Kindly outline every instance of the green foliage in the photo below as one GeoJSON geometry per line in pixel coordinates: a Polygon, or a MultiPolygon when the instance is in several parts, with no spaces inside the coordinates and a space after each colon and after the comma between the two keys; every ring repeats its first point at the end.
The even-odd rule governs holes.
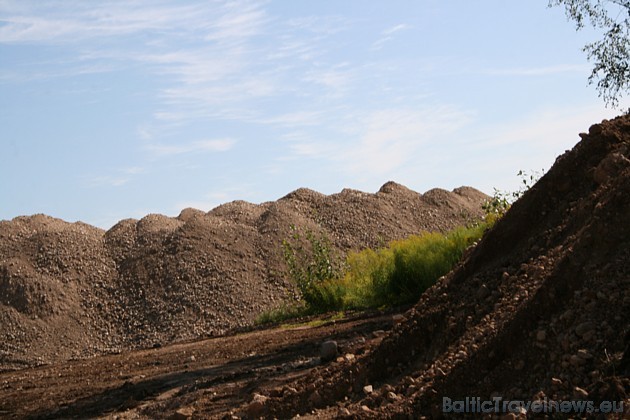
{"type": "Polygon", "coordinates": [[[480,239],[489,224],[484,222],[470,227],[460,227],[446,234],[427,233],[392,242],[387,246],[378,250],[366,249],[360,252],[350,252],[344,265],[335,261],[330,243],[325,236],[317,236],[308,230],[302,237],[293,226],[291,239],[282,243],[289,276],[295,283],[303,298],[302,304],[294,307],[287,306],[261,315],[259,322],[275,322],[295,316],[310,315],[334,310],[363,309],[395,306],[416,301],[424,291],[450,270],[461,258],[466,248],[480,239]]]}
{"type": "Polygon", "coordinates": [[[308,308],[302,304],[290,304],[286,303],[278,307],[265,311],[258,316],[254,322],[255,325],[269,324],[272,323],[279,323],[289,319],[293,319],[308,315],[308,308]]]}
{"type": "Polygon", "coordinates": [[[357,309],[392,306],[415,302],[425,290],[431,286],[442,276],[449,272],[460,259],[467,248],[480,239],[487,226],[483,223],[470,227],[460,227],[446,234],[434,233],[427,233],[412,236],[406,239],[392,242],[388,247],[375,251],[369,249],[349,254],[347,262],[349,268],[343,280],[345,286],[344,307],[357,309]]]}
{"type": "Polygon", "coordinates": [[[289,240],[284,240],[282,244],[284,257],[288,270],[288,275],[297,287],[305,303],[308,310],[322,312],[340,307],[340,297],[343,292],[339,289],[340,285],[336,280],[342,276],[343,271],[341,262],[335,255],[329,240],[325,235],[316,236],[312,231],[306,230],[302,236],[295,226],[291,226],[292,235],[289,240]]]}
{"type": "Polygon", "coordinates": [[[568,18],[574,21],[578,30],[582,29],[589,21],[593,28],[604,31],[601,40],[585,45],[583,50],[587,55],[588,60],[593,62],[594,66],[588,80],[590,85],[597,79],[597,89],[606,104],[616,108],[623,93],[628,91],[630,87],[630,65],[628,61],[630,57],[630,0],[549,0],[549,7],[563,5],[568,18]]]}
{"type": "Polygon", "coordinates": [[[521,184],[522,184],[518,190],[510,192],[502,191],[495,188],[493,195],[482,207],[486,214],[485,220],[491,224],[492,224],[506,213],[513,203],[517,200],[539,180],[544,172],[545,171],[532,171],[528,173],[520,169],[516,176],[521,177],[521,184]]]}
{"type": "Polygon", "coordinates": [[[310,327],[316,327],[339,320],[344,319],[347,314],[343,311],[337,311],[326,317],[307,320],[300,322],[290,321],[297,319],[307,317],[311,315],[317,314],[317,312],[312,312],[304,304],[285,304],[278,307],[264,312],[258,316],[254,322],[255,325],[274,324],[281,324],[280,327],[285,328],[292,328],[305,326],[310,327]],[[286,320],[291,322],[284,323],[286,320]]]}

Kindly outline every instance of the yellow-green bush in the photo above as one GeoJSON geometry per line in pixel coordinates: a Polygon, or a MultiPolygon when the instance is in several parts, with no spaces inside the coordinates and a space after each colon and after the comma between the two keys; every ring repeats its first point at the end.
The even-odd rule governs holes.
{"type": "Polygon", "coordinates": [[[427,233],[412,236],[406,239],[392,242],[388,247],[375,251],[369,249],[349,254],[347,261],[348,269],[342,281],[345,287],[344,306],[351,308],[362,308],[388,306],[414,302],[425,290],[436,282],[438,278],[449,272],[462,256],[465,249],[480,238],[488,225],[481,224],[473,227],[460,227],[446,234],[434,233],[427,233]]]}
{"type": "Polygon", "coordinates": [[[425,290],[435,283],[440,277],[449,272],[461,258],[466,248],[480,239],[484,232],[492,223],[487,221],[470,227],[460,227],[445,234],[435,233],[424,233],[390,243],[387,247],[376,250],[368,249],[358,252],[352,252],[347,256],[345,264],[338,262],[334,256],[328,239],[324,236],[317,236],[308,230],[301,236],[294,227],[292,238],[282,243],[289,276],[297,286],[303,300],[297,304],[284,306],[261,315],[259,323],[337,310],[388,307],[415,302],[425,290]]]}

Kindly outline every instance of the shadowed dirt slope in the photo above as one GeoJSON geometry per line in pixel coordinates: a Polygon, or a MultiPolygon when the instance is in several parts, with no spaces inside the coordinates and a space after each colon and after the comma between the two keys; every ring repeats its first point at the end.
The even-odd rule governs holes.
{"type": "Polygon", "coordinates": [[[497,396],[507,400],[564,400],[625,401],[628,416],[630,384],[630,117],[625,116],[591,127],[574,149],[559,157],[551,170],[513,206],[457,268],[425,293],[418,303],[373,351],[351,361],[343,360],[315,370],[308,376],[287,388],[266,391],[273,397],[265,402],[266,416],[284,418],[297,414],[326,418],[347,417],[400,418],[437,417],[442,414],[443,397],[462,400],[467,396],[488,400],[497,396]]]}
{"type": "Polygon", "coordinates": [[[258,205],[237,201],[220,206],[207,213],[188,208],[175,218],[152,214],[138,220],[123,220],[106,232],[82,223],[69,223],[43,215],[20,217],[0,223],[0,370],[32,366],[105,353],[115,353],[135,348],[145,348],[174,341],[221,334],[230,329],[249,325],[261,311],[274,307],[294,295],[293,287],[284,279],[281,241],[289,236],[289,227],[293,225],[325,233],[340,251],[378,246],[423,230],[445,230],[480,217],[482,202],[488,197],[474,189],[465,186],[451,192],[435,189],[421,195],[390,181],[374,194],[350,190],[328,196],[306,189],[299,189],[276,201],[258,205]]]}

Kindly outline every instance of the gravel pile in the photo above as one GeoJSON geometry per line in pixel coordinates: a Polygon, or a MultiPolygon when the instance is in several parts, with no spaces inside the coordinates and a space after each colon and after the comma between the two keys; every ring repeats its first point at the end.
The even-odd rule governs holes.
{"type": "Polygon", "coordinates": [[[389,181],[375,194],[347,190],[328,196],[306,189],[299,189],[276,201],[258,205],[240,201],[224,204],[207,213],[193,209],[185,209],[175,218],[152,214],[139,220],[125,219],[106,231],[81,223],[70,223],[43,215],[20,217],[0,223],[0,371],[101,354],[162,345],[169,342],[221,334],[231,329],[250,325],[258,314],[294,297],[296,291],[283,274],[285,269],[281,251],[281,241],[289,236],[291,224],[326,234],[340,252],[378,246],[424,230],[445,230],[481,217],[481,204],[487,197],[475,189],[464,187],[452,191],[432,190],[422,195],[389,181]]]}

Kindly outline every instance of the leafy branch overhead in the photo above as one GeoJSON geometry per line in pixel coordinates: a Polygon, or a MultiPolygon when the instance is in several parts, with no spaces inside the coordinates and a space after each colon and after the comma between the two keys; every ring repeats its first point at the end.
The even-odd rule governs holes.
{"type": "Polygon", "coordinates": [[[549,6],[564,6],[567,17],[575,22],[577,30],[583,29],[589,23],[593,28],[603,30],[603,37],[599,40],[585,45],[583,50],[587,55],[589,61],[593,62],[593,68],[589,80],[590,84],[595,83],[600,96],[606,104],[614,108],[619,107],[619,100],[628,90],[630,86],[630,68],[629,64],[630,50],[630,0],[550,0],[549,6]]]}

